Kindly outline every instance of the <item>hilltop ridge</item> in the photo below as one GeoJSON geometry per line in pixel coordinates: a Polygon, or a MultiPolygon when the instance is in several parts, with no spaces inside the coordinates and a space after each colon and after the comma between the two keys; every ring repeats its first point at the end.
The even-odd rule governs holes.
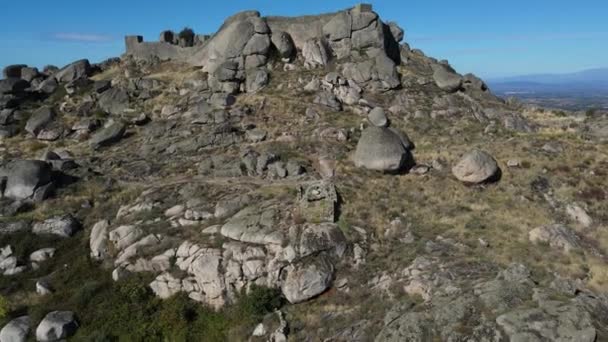
{"type": "Polygon", "coordinates": [[[461,75],[446,61],[430,57],[406,43],[407,33],[398,23],[386,22],[366,3],[334,13],[300,17],[266,17],[254,10],[229,16],[214,35],[161,31],[158,42],[145,42],[141,36],[125,36],[125,54],[97,64],[82,59],[63,67],[41,70],[23,65],[7,66],[0,81],[0,202],[0,310],[0,340],[36,340],[231,341],[504,341],[600,341],[608,338],[608,291],[605,170],[608,117],[600,111],[589,114],[536,108],[495,96],[483,80],[472,74],[461,75]]]}

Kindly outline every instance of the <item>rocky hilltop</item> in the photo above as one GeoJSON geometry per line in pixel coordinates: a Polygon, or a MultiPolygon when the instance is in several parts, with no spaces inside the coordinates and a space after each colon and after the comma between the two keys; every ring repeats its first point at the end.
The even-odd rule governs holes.
{"type": "Polygon", "coordinates": [[[125,55],[96,64],[81,59],[60,69],[50,66],[41,70],[23,65],[6,66],[0,85],[1,186],[0,229],[0,341],[56,340],[95,341],[584,341],[608,341],[608,245],[606,183],[608,121],[604,113],[569,113],[528,107],[496,97],[479,77],[459,74],[445,61],[436,60],[403,42],[406,33],[398,24],[382,20],[370,5],[361,4],[337,13],[293,18],[261,16],[256,10],[234,14],[211,36],[162,31],[159,42],[145,42],[141,36],[125,37],[125,55]]]}

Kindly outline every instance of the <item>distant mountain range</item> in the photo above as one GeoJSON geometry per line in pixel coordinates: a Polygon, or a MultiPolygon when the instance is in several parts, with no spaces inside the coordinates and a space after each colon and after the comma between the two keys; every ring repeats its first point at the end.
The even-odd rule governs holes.
{"type": "Polygon", "coordinates": [[[587,96],[604,95],[608,92],[608,68],[596,68],[573,73],[561,74],[536,74],[492,79],[486,80],[492,91],[500,95],[537,94],[562,94],[587,96]]]}

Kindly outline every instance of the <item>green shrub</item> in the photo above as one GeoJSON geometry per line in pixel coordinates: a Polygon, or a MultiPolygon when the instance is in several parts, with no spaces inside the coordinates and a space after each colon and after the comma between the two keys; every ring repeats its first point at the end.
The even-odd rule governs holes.
{"type": "Polygon", "coordinates": [[[194,31],[190,28],[186,27],[180,31],[178,35],[179,39],[185,41],[186,46],[192,46],[194,43],[194,39],[195,35],[194,31]]]}
{"type": "Polygon", "coordinates": [[[0,319],[5,319],[8,314],[10,310],[10,305],[8,301],[5,297],[1,296],[0,297],[0,319]]]}
{"type": "Polygon", "coordinates": [[[281,294],[280,290],[253,285],[250,290],[249,294],[240,298],[238,304],[243,314],[247,316],[258,317],[262,316],[279,308],[284,304],[284,300],[281,294]]]}

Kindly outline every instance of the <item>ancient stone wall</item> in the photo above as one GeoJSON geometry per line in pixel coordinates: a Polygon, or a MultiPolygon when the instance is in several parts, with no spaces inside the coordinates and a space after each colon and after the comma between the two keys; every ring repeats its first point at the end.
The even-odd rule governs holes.
{"type": "MultiPolygon", "coordinates": [[[[330,30],[343,31],[347,33],[345,37],[330,37],[330,45],[339,58],[354,48],[364,48],[374,45],[382,49],[384,38],[382,23],[378,18],[377,14],[373,13],[371,5],[359,4],[353,8],[338,12],[325,14],[293,17],[281,17],[277,16],[261,17],[258,11],[246,11],[238,13],[227,19],[217,32],[211,37],[205,36],[197,37],[198,44],[193,47],[185,47],[181,44],[175,44],[175,33],[168,31],[163,31],[159,42],[144,42],[142,36],[126,36],[126,54],[140,59],[158,58],[162,60],[170,59],[184,62],[197,66],[205,66],[211,71],[224,61],[246,55],[241,52],[248,40],[255,34],[257,38],[255,48],[259,48],[266,44],[265,39],[259,35],[270,35],[274,32],[284,32],[288,34],[298,50],[304,50],[305,43],[313,39],[323,39],[329,34],[327,24],[330,30]],[[353,20],[357,23],[361,22],[363,26],[354,28],[353,20]],[[336,18],[340,14],[344,15],[336,18]]],[[[264,53],[256,55],[266,55],[265,48],[264,53]]]]}
{"type": "Polygon", "coordinates": [[[144,42],[142,36],[125,36],[126,55],[134,57],[138,59],[145,59],[158,58],[161,60],[187,61],[187,59],[201,49],[203,46],[183,47],[165,42],[144,42]]]}

